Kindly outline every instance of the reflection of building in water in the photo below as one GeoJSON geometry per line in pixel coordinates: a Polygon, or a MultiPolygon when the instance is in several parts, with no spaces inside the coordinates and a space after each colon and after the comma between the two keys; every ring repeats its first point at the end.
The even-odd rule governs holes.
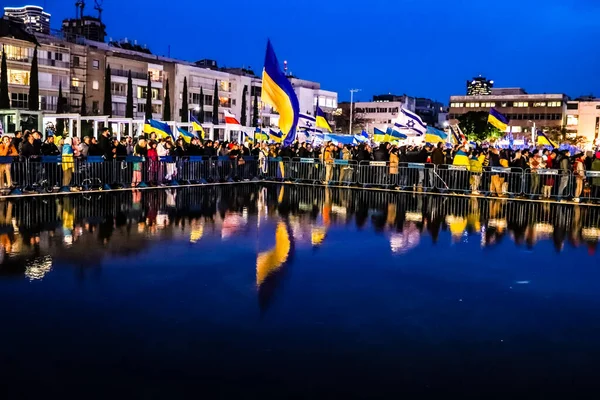
{"type": "MultiPolygon", "coordinates": [[[[480,234],[483,246],[491,246],[506,237],[519,244],[525,241],[529,247],[542,240],[552,240],[557,250],[562,249],[567,239],[574,247],[587,246],[592,254],[598,243],[600,209],[590,207],[448,197],[415,196],[396,193],[288,185],[266,186],[248,184],[238,186],[185,188],[162,190],[163,189],[67,197],[25,198],[14,201],[0,201],[0,275],[43,277],[49,270],[44,262],[48,256],[53,270],[62,264],[85,268],[101,266],[106,257],[131,257],[144,252],[160,240],[179,240],[195,243],[202,239],[201,246],[210,242],[207,238],[221,240],[242,232],[253,235],[255,229],[254,217],[258,224],[268,218],[285,221],[287,240],[282,240],[284,232],[278,225],[276,247],[260,264],[257,260],[257,285],[262,288],[270,276],[279,276],[286,262],[272,262],[283,258],[285,244],[327,248],[327,234],[337,225],[354,224],[357,228],[374,229],[385,232],[393,252],[402,253],[418,247],[422,235],[430,235],[433,243],[451,236],[463,240],[480,234]]],[[[269,290],[262,290],[261,300],[268,297],[269,290]]]]}

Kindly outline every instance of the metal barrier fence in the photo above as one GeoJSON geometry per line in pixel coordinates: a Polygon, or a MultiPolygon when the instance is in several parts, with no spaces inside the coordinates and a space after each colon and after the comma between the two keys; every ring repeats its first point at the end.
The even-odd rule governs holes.
{"type": "Polygon", "coordinates": [[[90,157],[63,162],[61,156],[45,156],[27,160],[10,157],[0,157],[0,187],[5,189],[12,186],[24,190],[42,192],[51,192],[73,187],[87,190],[104,188],[190,184],[198,184],[210,182],[229,182],[261,179],[316,184],[356,185],[366,187],[394,188],[403,190],[448,192],[499,196],[564,199],[579,195],[581,201],[600,202],[600,171],[586,171],[585,176],[577,177],[570,171],[549,170],[543,169],[524,171],[518,168],[484,167],[479,173],[464,166],[422,164],[418,163],[360,162],[341,160],[334,160],[330,163],[311,158],[296,158],[216,157],[162,157],[155,159],[132,156],[117,160],[105,161],[103,157],[90,157]]]}

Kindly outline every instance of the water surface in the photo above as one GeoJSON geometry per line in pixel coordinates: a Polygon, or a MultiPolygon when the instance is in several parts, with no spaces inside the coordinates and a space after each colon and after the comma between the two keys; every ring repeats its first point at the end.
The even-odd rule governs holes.
{"type": "Polygon", "coordinates": [[[0,202],[0,281],[2,360],[2,378],[10,398],[77,393],[86,398],[126,397],[135,398],[334,398],[396,398],[402,394],[427,395],[471,394],[500,396],[508,393],[549,394],[596,389],[597,360],[600,355],[600,296],[598,244],[600,208],[461,198],[433,197],[353,190],[244,184],[237,186],[155,190],[0,202]]]}

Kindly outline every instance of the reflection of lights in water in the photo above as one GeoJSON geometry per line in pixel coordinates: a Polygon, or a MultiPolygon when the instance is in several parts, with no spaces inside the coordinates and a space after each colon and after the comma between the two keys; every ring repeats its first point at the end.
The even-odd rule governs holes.
{"type": "Polygon", "coordinates": [[[481,239],[480,244],[482,248],[485,247],[486,243],[485,239],[486,237],[486,228],[487,227],[483,226],[481,228],[481,239]]]}
{"type": "Polygon", "coordinates": [[[198,225],[200,226],[195,227],[191,230],[190,237],[190,241],[191,243],[195,243],[199,241],[202,238],[203,234],[203,225],[198,225]]]}
{"type": "Polygon", "coordinates": [[[248,209],[249,208],[245,207],[242,210],[242,217],[246,223],[248,221],[248,217],[249,213],[248,214],[248,209]]]}
{"type": "Polygon", "coordinates": [[[406,227],[403,232],[399,232],[393,233],[390,237],[390,243],[391,251],[395,254],[404,254],[418,246],[420,242],[420,234],[418,229],[411,223],[410,226],[406,227]]]}
{"type": "Polygon", "coordinates": [[[407,212],[406,211],[405,216],[406,221],[413,222],[421,222],[423,218],[421,213],[413,212],[407,212]]]}
{"type": "Polygon", "coordinates": [[[246,221],[242,217],[241,215],[237,214],[228,214],[223,221],[221,235],[222,239],[226,239],[237,233],[241,227],[245,226],[246,221]]]}
{"type": "Polygon", "coordinates": [[[587,228],[583,228],[581,233],[584,240],[596,240],[600,239],[600,229],[595,227],[589,227],[587,228]]]}
{"type": "Polygon", "coordinates": [[[504,219],[490,219],[488,222],[488,226],[492,228],[496,228],[498,231],[502,231],[506,229],[507,225],[507,221],[504,219]]]}
{"type": "Polygon", "coordinates": [[[347,213],[347,211],[345,207],[342,207],[337,205],[333,205],[331,209],[331,211],[332,213],[345,216],[347,213]]]}
{"type": "Polygon", "coordinates": [[[70,247],[73,243],[73,236],[69,234],[70,235],[66,235],[63,237],[63,241],[66,247],[70,247]]]}
{"type": "Polygon", "coordinates": [[[30,280],[30,281],[43,279],[46,274],[51,271],[52,267],[52,259],[49,255],[47,256],[39,257],[30,261],[26,266],[25,274],[30,280]]]}
{"type": "Polygon", "coordinates": [[[169,224],[169,221],[168,214],[164,213],[158,213],[156,217],[156,223],[157,227],[162,228],[163,228],[169,224]]]}
{"type": "Polygon", "coordinates": [[[313,207],[313,205],[308,203],[299,203],[299,210],[303,211],[307,211],[308,212],[312,211],[313,207]]]}
{"type": "Polygon", "coordinates": [[[550,224],[546,223],[537,223],[533,225],[533,231],[536,237],[542,239],[547,238],[552,235],[554,231],[554,227],[550,224]]]}

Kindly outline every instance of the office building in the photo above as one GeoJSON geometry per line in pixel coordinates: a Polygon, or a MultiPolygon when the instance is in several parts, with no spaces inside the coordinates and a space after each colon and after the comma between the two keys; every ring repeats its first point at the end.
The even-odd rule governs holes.
{"type": "Polygon", "coordinates": [[[494,108],[510,120],[509,126],[513,133],[530,133],[534,123],[537,129],[562,127],[565,123],[568,97],[563,94],[491,94],[484,95],[462,96],[450,96],[449,123],[457,123],[460,116],[472,111],[478,111],[489,112],[490,108],[494,108]]]}
{"type": "Polygon", "coordinates": [[[484,77],[480,76],[466,82],[466,92],[467,96],[488,95],[492,94],[492,89],[495,81],[488,80],[484,77]]]}
{"type": "Polygon", "coordinates": [[[588,143],[600,144],[600,99],[591,97],[580,100],[572,101],[567,102],[566,129],[566,135],[573,137],[578,136],[584,137],[588,143]]]}
{"type": "Polygon", "coordinates": [[[43,8],[35,5],[28,5],[21,7],[4,7],[4,14],[5,16],[21,20],[29,33],[37,32],[46,34],[50,33],[50,21],[51,15],[43,10],[43,8]]]}

